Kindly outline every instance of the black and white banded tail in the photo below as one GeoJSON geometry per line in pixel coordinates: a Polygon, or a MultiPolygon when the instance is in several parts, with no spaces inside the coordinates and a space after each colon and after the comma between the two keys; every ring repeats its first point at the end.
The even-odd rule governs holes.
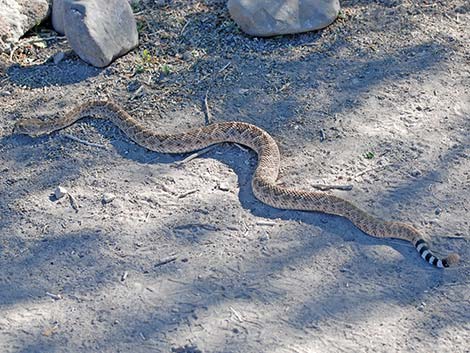
{"type": "Polygon", "coordinates": [[[454,254],[449,255],[448,257],[440,260],[437,256],[432,253],[424,239],[420,239],[416,241],[415,246],[420,255],[424,260],[433,265],[439,268],[447,268],[452,264],[458,262],[458,255],[454,254]]]}

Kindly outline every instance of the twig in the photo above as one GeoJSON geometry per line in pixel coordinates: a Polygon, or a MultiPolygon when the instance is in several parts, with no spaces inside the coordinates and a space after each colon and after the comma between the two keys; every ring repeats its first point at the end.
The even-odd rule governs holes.
{"type": "Polygon", "coordinates": [[[213,122],[212,115],[209,108],[208,99],[208,95],[210,90],[218,75],[219,75],[232,64],[229,62],[223,67],[219,70],[217,72],[212,79],[206,92],[204,98],[204,107],[206,118],[206,125],[208,125],[212,123],[213,122]]]}
{"type": "Polygon", "coordinates": [[[243,319],[241,315],[232,307],[230,307],[231,312],[232,312],[237,319],[241,322],[243,322],[243,319]]]}
{"type": "Polygon", "coordinates": [[[27,39],[20,42],[19,45],[30,44],[39,42],[44,41],[53,40],[57,39],[58,40],[66,39],[66,36],[58,36],[54,35],[56,36],[43,37],[27,39]]]}
{"type": "Polygon", "coordinates": [[[228,63],[223,67],[219,70],[217,74],[220,74],[221,73],[231,65],[231,62],[228,63]]]}
{"type": "Polygon", "coordinates": [[[204,103],[206,119],[206,125],[207,125],[211,124],[213,120],[212,119],[212,115],[209,108],[208,101],[208,94],[211,87],[209,87],[206,92],[205,95],[204,99],[204,103]]]}
{"type": "Polygon", "coordinates": [[[60,294],[55,294],[48,292],[46,292],[46,295],[50,297],[55,300],[59,300],[63,298],[62,297],[60,294]]]}
{"type": "Polygon", "coordinates": [[[468,237],[462,236],[445,235],[444,235],[439,236],[444,238],[451,239],[462,240],[469,241],[470,239],[468,237]]]}
{"type": "Polygon", "coordinates": [[[311,187],[324,191],[328,190],[335,189],[341,190],[348,191],[352,190],[353,186],[354,185],[335,185],[317,184],[314,184],[309,186],[313,186],[311,187]]]}
{"type": "Polygon", "coordinates": [[[177,260],[177,256],[175,255],[163,259],[157,263],[156,263],[154,267],[158,267],[175,261],[177,260]]]}
{"type": "Polygon", "coordinates": [[[276,225],[276,223],[271,221],[264,221],[263,220],[256,222],[257,225],[261,225],[272,226],[276,225]]]}
{"type": "Polygon", "coordinates": [[[106,146],[101,144],[93,143],[92,143],[69,134],[63,134],[63,136],[71,140],[84,144],[88,146],[100,148],[106,149],[106,146]]]}
{"type": "Polygon", "coordinates": [[[142,84],[135,92],[131,98],[129,99],[134,100],[139,98],[143,95],[141,94],[144,88],[144,87],[142,84]]]}
{"type": "Polygon", "coordinates": [[[234,143],[235,146],[241,150],[245,152],[247,152],[250,150],[237,143],[234,143]]]}
{"type": "Polygon", "coordinates": [[[76,211],[74,212],[78,212],[79,210],[79,205],[75,198],[76,197],[74,197],[69,193],[67,194],[68,196],[71,207],[76,211]]]}
{"type": "Polygon", "coordinates": [[[196,191],[200,191],[198,189],[194,189],[189,191],[188,191],[182,194],[178,195],[178,199],[184,198],[192,194],[198,192],[196,191]]]}
{"type": "Polygon", "coordinates": [[[183,35],[185,30],[191,21],[189,20],[188,20],[183,27],[180,32],[179,36],[182,36],[183,35]]]}
{"type": "Polygon", "coordinates": [[[126,271],[121,275],[121,279],[119,279],[123,282],[127,279],[128,275],[128,272],[126,271]]]}
{"type": "Polygon", "coordinates": [[[212,145],[210,146],[205,148],[194,153],[190,155],[184,159],[176,163],[179,166],[188,162],[208,152],[214,148],[215,146],[216,145],[212,145]]]}
{"type": "Polygon", "coordinates": [[[392,163],[388,163],[380,166],[377,166],[372,168],[366,169],[358,173],[353,177],[356,178],[370,172],[375,171],[386,168],[387,167],[391,165],[392,165],[392,163]]]}

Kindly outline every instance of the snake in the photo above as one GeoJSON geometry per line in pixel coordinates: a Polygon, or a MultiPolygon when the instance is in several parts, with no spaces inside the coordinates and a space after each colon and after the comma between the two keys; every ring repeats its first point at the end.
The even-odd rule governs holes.
{"type": "Polygon", "coordinates": [[[188,153],[204,149],[212,145],[228,142],[243,145],[253,150],[258,155],[258,163],[252,178],[252,190],[255,197],[260,201],[274,208],[289,210],[319,212],[344,217],[360,230],[370,236],[378,238],[394,238],[410,242],[425,261],[438,268],[445,268],[459,262],[459,254],[452,253],[445,257],[440,257],[434,253],[421,233],[411,225],[400,222],[383,220],[363,210],[344,198],[321,191],[310,191],[282,186],[276,183],[279,174],[281,159],[278,145],[272,136],[256,125],[237,121],[215,123],[183,132],[168,134],[158,132],[146,126],[134,118],[115,102],[108,100],[91,100],[78,105],[67,113],[55,119],[42,120],[36,117],[31,117],[18,120],[14,127],[14,133],[28,135],[32,137],[46,135],[65,128],[86,117],[104,119],[112,122],[129,138],[139,145],[155,152],[175,154],[188,153]]]}

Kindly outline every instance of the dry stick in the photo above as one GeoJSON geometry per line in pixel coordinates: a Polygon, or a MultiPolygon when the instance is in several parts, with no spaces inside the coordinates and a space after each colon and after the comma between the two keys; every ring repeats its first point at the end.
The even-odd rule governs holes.
{"type": "Polygon", "coordinates": [[[275,222],[269,221],[264,221],[262,220],[255,223],[258,225],[274,226],[277,224],[275,222]]]}
{"type": "Polygon", "coordinates": [[[235,143],[233,144],[241,150],[245,152],[247,152],[250,150],[237,143],[235,143]]]}
{"type": "Polygon", "coordinates": [[[212,145],[210,146],[205,148],[194,153],[190,155],[184,159],[176,163],[178,166],[186,163],[208,152],[214,148],[215,148],[216,145],[212,145]]]}
{"type": "Polygon", "coordinates": [[[62,297],[60,294],[54,294],[50,292],[46,292],[46,295],[50,297],[55,300],[59,300],[63,298],[62,297]]]}
{"type": "Polygon", "coordinates": [[[194,190],[190,190],[182,194],[178,195],[178,199],[184,198],[190,195],[199,191],[199,189],[192,189],[194,190]]]}
{"type": "Polygon", "coordinates": [[[237,319],[241,322],[243,322],[243,318],[242,317],[234,308],[230,306],[230,309],[231,311],[237,319]]]}
{"type": "Polygon", "coordinates": [[[127,271],[123,271],[125,272],[121,275],[121,280],[122,282],[126,280],[128,276],[128,272],[127,271]]]}
{"type": "MultiPolygon", "coordinates": [[[[144,87],[142,84],[135,92],[131,98],[129,99],[134,100],[140,97],[140,94],[144,88],[144,87]]],[[[135,110],[137,110],[136,108],[135,110]]]]}
{"type": "Polygon", "coordinates": [[[188,20],[183,27],[180,32],[179,36],[182,36],[183,35],[185,30],[191,21],[189,20],[188,20]]]}
{"type": "Polygon", "coordinates": [[[79,205],[77,201],[74,196],[73,196],[69,193],[67,194],[68,196],[71,207],[76,211],[74,212],[79,212],[79,205]]]}
{"type": "Polygon", "coordinates": [[[219,75],[227,68],[231,65],[231,61],[219,70],[217,72],[214,76],[211,83],[209,85],[204,97],[204,104],[206,119],[206,125],[208,125],[212,123],[212,115],[209,108],[208,101],[208,95],[211,88],[218,75],[219,75]]]}
{"type": "Polygon", "coordinates": [[[211,87],[209,87],[206,92],[205,95],[204,99],[204,103],[206,118],[206,125],[208,125],[212,123],[212,115],[209,108],[208,101],[208,94],[211,87]]]}
{"type": "Polygon", "coordinates": [[[391,165],[392,165],[392,163],[388,163],[380,166],[377,166],[372,168],[366,169],[358,173],[353,177],[356,178],[365,174],[372,171],[376,171],[387,167],[391,165]]]}
{"type": "Polygon", "coordinates": [[[69,134],[63,134],[63,136],[74,141],[84,144],[88,146],[100,148],[106,149],[106,146],[102,145],[103,144],[92,143],[81,139],[69,134]]]}
{"type": "Polygon", "coordinates": [[[157,263],[156,263],[154,267],[162,266],[163,265],[173,262],[177,260],[177,256],[171,256],[166,258],[165,258],[160,261],[157,263]]]}
{"type": "Polygon", "coordinates": [[[451,239],[462,240],[469,241],[470,239],[467,237],[461,236],[445,235],[441,235],[440,237],[451,239]]]}
{"type": "Polygon", "coordinates": [[[309,186],[313,186],[311,187],[324,191],[328,190],[335,189],[341,190],[348,191],[352,190],[353,186],[354,185],[338,185],[316,184],[314,184],[309,186]]]}
{"type": "Polygon", "coordinates": [[[228,63],[217,72],[217,75],[221,73],[231,65],[231,62],[228,63]]]}

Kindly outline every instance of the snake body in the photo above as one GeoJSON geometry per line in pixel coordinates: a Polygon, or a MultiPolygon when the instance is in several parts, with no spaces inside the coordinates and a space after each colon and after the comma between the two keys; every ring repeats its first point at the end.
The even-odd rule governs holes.
{"type": "Polygon", "coordinates": [[[161,134],[145,126],[134,119],[123,109],[115,103],[107,101],[89,101],[79,106],[60,118],[54,120],[44,121],[35,118],[31,118],[18,121],[15,126],[15,132],[32,136],[37,136],[51,133],[71,125],[83,117],[93,117],[107,119],[119,127],[127,136],[138,144],[150,150],[163,153],[186,153],[205,148],[211,145],[226,142],[238,143],[254,150],[258,156],[258,164],[252,180],[252,187],[255,197],[261,201],[273,207],[283,209],[321,212],[341,216],[346,218],[362,231],[371,236],[381,238],[397,238],[411,242],[424,260],[437,267],[442,268],[458,262],[459,258],[458,254],[451,254],[444,258],[440,258],[432,252],[420,233],[412,226],[398,222],[385,221],[369,214],[343,198],[322,192],[307,191],[280,186],[276,184],[280,166],[280,154],[278,146],[274,139],[264,130],[254,125],[242,122],[229,122],[217,123],[176,134],[161,134]]]}

